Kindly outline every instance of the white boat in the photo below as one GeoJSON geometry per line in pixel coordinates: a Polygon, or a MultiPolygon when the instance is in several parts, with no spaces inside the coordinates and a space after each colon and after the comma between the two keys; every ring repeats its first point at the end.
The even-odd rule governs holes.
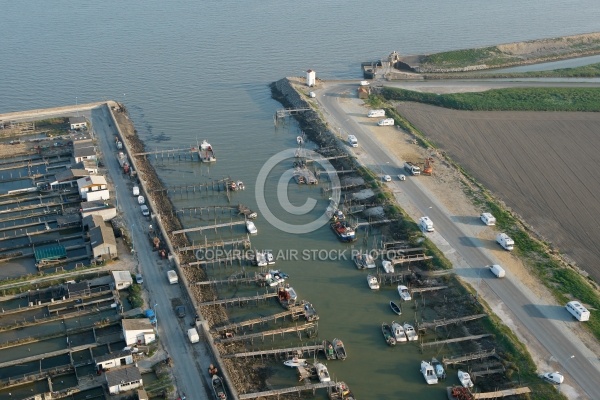
{"type": "Polygon", "coordinates": [[[474,385],[469,374],[468,373],[461,370],[459,370],[458,373],[458,378],[460,382],[463,387],[470,388],[474,386],[474,385]]]}
{"type": "Polygon", "coordinates": [[[297,143],[300,145],[304,143],[304,140],[302,136],[297,136],[297,143]]]}
{"type": "Polygon", "coordinates": [[[269,273],[268,272],[265,276],[265,282],[266,282],[268,286],[273,287],[282,285],[285,280],[285,279],[278,275],[273,275],[269,273]]]}
{"type": "Polygon", "coordinates": [[[358,270],[359,269],[364,269],[366,268],[366,264],[364,258],[362,254],[355,254],[353,258],[355,264],[358,270]]]}
{"type": "Polygon", "coordinates": [[[246,228],[248,232],[248,233],[253,234],[257,234],[257,229],[253,221],[246,221],[246,228]]]}
{"type": "Polygon", "coordinates": [[[216,157],[214,153],[214,151],[211,145],[205,140],[204,139],[199,147],[199,155],[202,162],[214,162],[216,161],[216,157]]]}
{"type": "Polygon", "coordinates": [[[268,265],[267,262],[266,256],[264,252],[256,251],[255,256],[255,260],[254,262],[256,266],[260,267],[264,267],[268,265]]]}
{"type": "Polygon", "coordinates": [[[552,372],[541,374],[540,377],[545,380],[551,383],[558,385],[564,382],[564,377],[559,371],[552,372]]]}
{"type": "Polygon", "coordinates": [[[376,266],[374,258],[370,254],[366,253],[364,254],[363,255],[364,261],[367,269],[375,269],[376,267],[376,266]]]}
{"type": "Polygon", "coordinates": [[[404,323],[403,327],[408,341],[417,341],[418,339],[418,335],[413,326],[407,323],[404,323]]]}
{"type": "Polygon", "coordinates": [[[388,273],[394,273],[395,271],[394,266],[391,262],[387,260],[383,260],[382,262],[382,266],[385,272],[388,273]]]}
{"type": "Polygon", "coordinates": [[[445,379],[446,375],[442,364],[434,357],[431,361],[431,365],[432,365],[439,380],[440,379],[445,379]]]}
{"type": "Polygon", "coordinates": [[[278,287],[278,299],[280,303],[284,308],[289,309],[296,305],[297,298],[297,294],[293,288],[288,285],[285,287],[278,287]]]}
{"type": "Polygon", "coordinates": [[[407,301],[411,300],[411,296],[409,291],[407,287],[403,285],[398,285],[398,290],[400,297],[403,301],[407,301]]]}
{"type": "Polygon", "coordinates": [[[145,200],[144,196],[140,195],[139,197],[138,195],[137,201],[138,199],[138,204],[143,205],[141,204],[145,204],[145,200]]]}
{"type": "Polygon", "coordinates": [[[421,372],[425,379],[427,384],[437,384],[438,382],[438,378],[435,373],[434,369],[430,363],[426,361],[422,361],[421,364],[421,372]]]}
{"type": "Polygon", "coordinates": [[[368,275],[367,277],[367,281],[370,288],[370,289],[374,290],[378,290],[380,287],[379,282],[376,276],[374,275],[368,275]]]}
{"type": "Polygon", "coordinates": [[[405,342],[407,341],[407,337],[405,331],[403,327],[399,322],[393,321],[391,326],[394,337],[397,342],[405,342]]]}
{"type": "Polygon", "coordinates": [[[274,276],[278,276],[283,279],[285,280],[285,279],[289,278],[289,275],[280,270],[270,269],[268,272],[274,276]]]}
{"type": "Polygon", "coordinates": [[[316,363],[315,366],[316,371],[320,382],[330,382],[331,380],[329,373],[326,366],[324,364],[320,363],[316,363]]]}
{"type": "Polygon", "coordinates": [[[300,366],[304,367],[307,366],[307,362],[306,359],[302,359],[297,357],[294,357],[294,358],[284,361],[284,365],[286,366],[295,368],[300,366]]]}
{"type": "Polygon", "coordinates": [[[267,262],[268,265],[272,265],[275,264],[275,259],[273,253],[270,251],[265,251],[266,258],[267,262]]]}

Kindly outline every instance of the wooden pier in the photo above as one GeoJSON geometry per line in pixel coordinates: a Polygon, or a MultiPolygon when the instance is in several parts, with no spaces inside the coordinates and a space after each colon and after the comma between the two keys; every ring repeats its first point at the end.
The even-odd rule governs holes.
{"type": "Polygon", "coordinates": [[[502,368],[492,369],[488,369],[480,371],[471,371],[470,374],[471,376],[476,377],[488,375],[493,374],[501,374],[505,373],[506,370],[503,366],[502,368]]]}
{"type": "Polygon", "coordinates": [[[418,288],[414,288],[410,290],[412,294],[422,293],[432,291],[434,291],[446,289],[449,287],[447,286],[434,286],[430,287],[426,287],[418,288]]]}
{"type": "Polygon", "coordinates": [[[325,352],[324,345],[320,344],[318,345],[311,345],[296,347],[276,349],[257,351],[247,352],[228,354],[222,355],[222,358],[237,358],[258,357],[267,356],[274,355],[272,356],[283,355],[293,355],[306,354],[313,357],[319,352],[325,352]]]}
{"type": "Polygon", "coordinates": [[[230,336],[222,338],[216,338],[214,342],[221,343],[230,343],[240,341],[249,341],[253,342],[254,339],[260,339],[264,342],[265,338],[270,336],[274,341],[275,335],[279,335],[283,338],[286,333],[296,333],[300,339],[301,337],[301,332],[305,331],[316,330],[318,326],[317,323],[305,323],[305,324],[289,327],[276,329],[252,334],[248,334],[237,336],[230,336]]]}
{"type": "Polygon", "coordinates": [[[445,366],[449,365],[462,363],[473,360],[478,360],[491,357],[496,356],[495,348],[491,350],[478,352],[466,354],[462,356],[447,358],[443,357],[442,362],[445,366]]]}
{"type": "Polygon", "coordinates": [[[356,224],[357,227],[364,226],[369,226],[373,225],[386,224],[399,221],[397,220],[399,219],[385,219],[381,220],[377,220],[360,222],[356,224]]]}
{"type": "Polygon", "coordinates": [[[241,328],[248,326],[253,327],[254,325],[265,324],[272,321],[276,323],[279,318],[285,320],[286,316],[291,316],[293,320],[297,320],[300,316],[304,314],[304,310],[302,306],[298,306],[283,312],[268,316],[262,317],[223,326],[219,327],[213,327],[213,330],[218,331],[236,331],[241,328]]]}
{"type": "Polygon", "coordinates": [[[422,322],[418,324],[418,330],[432,329],[436,330],[439,327],[455,324],[462,322],[470,321],[482,318],[487,316],[487,314],[477,314],[458,318],[449,319],[435,320],[432,322],[422,322]]]}
{"type": "Polygon", "coordinates": [[[233,221],[226,223],[216,224],[208,226],[202,226],[190,228],[179,230],[173,231],[172,234],[182,234],[190,232],[196,232],[200,231],[200,232],[205,230],[214,229],[215,231],[219,228],[228,227],[232,227],[237,225],[241,225],[245,224],[245,221],[241,220],[243,221],[233,221]]]}
{"type": "Polygon", "coordinates": [[[267,293],[262,295],[243,297],[216,300],[207,302],[199,303],[200,306],[225,305],[232,304],[236,304],[240,307],[243,302],[245,304],[255,300],[258,305],[258,301],[276,297],[279,295],[275,292],[273,293],[267,293]]]}
{"type": "Polygon", "coordinates": [[[296,115],[303,112],[312,110],[310,109],[312,108],[284,108],[286,109],[281,109],[277,110],[274,116],[274,123],[276,127],[281,119],[282,120],[289,116],[296,115]]]}
{"type": "MultiPolygon", "coordinates": [[[[230,285],[242,283],[251,283],[259,281],[260,277],[256,275],[252,277],[235,278],[236,277],[220,280],[212,280],[195,282],[194,284],[200,286],[213,285],[226,284],[230,285]]],[[[206,262],[198,262],[203,264],[206,262]]]]}
{"type": "Polygon", "coordinates": [[[475,400],[484,399],[495,399],[504,397],[509,396],[531,393],[531,390],[527,387],[520,387],[522,388],[507,389],[493,392],[479,393],[474,393],[473,395],[475,400]]]}
{"type": "Polygon", "coordinates": [[[433,258],[432,256],[428,256],[423,253],[418,253],[420,254],[409,255],[405,255],[397,257],[391,260],[392,264],[394,265],[407,263],[428,260],[433,258]]]}
{"type": "Polygon", "coordinates": [[[306,384],[302,386],[298,386],[285,388],[261,392],[241,394],[239,396],[239,400],[253,399],[261,397],[276,396],[278,399],[281,395],[289,393],[297,393],[299,398],[302,391],[312,391],[314,396],[317,389],[330,388],[335,386],[337,384],[332,381],[331,382],[327,382],[312,384],[306,384]]]}
{"type": "Polygon", "coordinates": [[[223,247],[224,246],[231,245],[236,246],[241,245],[244,249],[250,248],[250,239],[246,234],[246,238],[242,238],[227,240],[209,242],[205,239],[204,243],[197,244],[193,244],[189,246],[178,247],[177,250],[179,252],[193,251],[202,249],[223,247]]]}
{"type": "Polygon", "coordinates": [[[420,344],[421,348],[428,346],[438,345],[442,345],[446,344],[472,340],[477,340],[485,337],[494,336],[491,334],[484,334],[480,335],[474,335],[457,338],[437,341],[439,340],[429,342],[425,342],[420,344]]]}

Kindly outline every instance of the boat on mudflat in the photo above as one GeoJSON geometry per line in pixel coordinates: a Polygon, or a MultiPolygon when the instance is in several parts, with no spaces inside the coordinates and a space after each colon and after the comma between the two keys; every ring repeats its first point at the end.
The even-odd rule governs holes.
{"type": "Polygon", "coordinates": [[[388,324],[384,322],[381,327],[382,333],[386,342],[389,346],[394,346],[396,345],[396,341],[394,337],[392,329],[389,324],[388,324]]]}
{"type": "Polygon", "coordinates": [[[395,314],[400,315],[402,314],[402,310],[400,305],[399,305],[393,301],[389,301],[390,307],[395,314]]]}
{"type": "Polygon", "coordinates": [[[225,400],[228,398],[227,397],[222,379],[217,375],[213,375],[212,378],[212,384],[214,393],[216,398],[220,400],[225,400]]]}
{"type": "Polygon", "coordinates": [[[331,223],[330,226],[334,232],[342,242],[351,242],[356,240],[356,234],[354,229],[350,225],[347,221],[336,221],[338,222],[331,223]]]}
{"type": "Polygon", "coordinates": [[[334,338],[332,342],[336,356],[336,358],[340,360],[344,360],[347,358],[347,354],[343,343],[340,339],[336,338],[334,338]]]}

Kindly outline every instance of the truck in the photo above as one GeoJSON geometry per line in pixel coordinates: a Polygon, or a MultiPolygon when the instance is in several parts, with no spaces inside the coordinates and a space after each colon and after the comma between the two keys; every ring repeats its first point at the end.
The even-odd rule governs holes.
{"type": "Polygon", "coordinates": [[[381,120],[376,124],[379,126],[393,126],[394,124],[394,119],[392,118],[386,118],[381,120]]]}
{"type": "Polygon", "coordinates": [[[370,110],[367,115],[367,117],[372,118],[381,117],[385,117],[385,110],[383,109],[373,109],[375,110],[370,110]]]}
{"type": "Polygon", "coordinates": [[[191,344],[196,343],[200,341],[199,335],[196,329],[197,328],[191,328],[187,330],[187,335],[190,341],[191,344]]]}
{"type": "Polygon", "coordinates": [[[513,239],[508,236],[507,234],[503,233],[499,233],[496,238],[497,243],[501,245],[504,249],[508,251],[512,251],[514,248],[514,243],[513,239]]]}
{"type": "Polygon", "coordinates": [[[419,226],[423,232],[433,232],[434,230],[433,223],[429,217],[428,216],[424,216],[419,219],[419,226]]]}
{"type": "Polygon", "coordinates": [[[421,172],[420,167],[411,162],[405,162],[404,167],[405,170],[412,175],[420,175],[421,172]]]}
{"type": "Polygon", "coordinates": [[[175,270],[169,270],[168,272],[167,270],[168,280],[170,284],[177,284],[178,282],[178,278],[177,274],[175,270]]]}
{"type": "Polygon", "coordinates": [[[355,135],[348,135],[348,142],[351,147],[358,147],[358,143],[357,139],[355,135]]]}

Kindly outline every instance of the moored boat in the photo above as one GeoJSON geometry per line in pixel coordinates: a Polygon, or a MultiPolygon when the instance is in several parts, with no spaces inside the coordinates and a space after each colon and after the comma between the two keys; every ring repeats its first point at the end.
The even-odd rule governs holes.
{"type": "Polygon", "coordinates": [[[305,300],[302,301],[303,304],[304,312],[305,319],[310,322],[311,321],[315,321],[319,320],[319,316],[316,310],[312,304],[305,300]]]}
{"type": "Polygon", "coordinates": [[[253,221],[246,220],[245,225],[246,223],[246,228],[249,234],[257,234],[258,232],[256,227],[253,221]]]}
{"type": "Polygon", "coordinates": [[[407,301],[411,300],[411,296],[409,291],[407,287],[403,285],[398,285],[398,292],[400,296],[400,297],[403,301],[407,301]]]}
{"type": "Polygon", "coordinates": [[[140,195],[139,197],[138,195],[137,201],[138,199],[138,204],[143,205],[141,204],[145,204],[145,200],[144,196],[140,195]]]}
{"type": "Polygon", "coordinates": [[[260,267],[264,267],[268,265],[265,252],[257,251],[255,253],[255,259],[253,263],[257,266],[260,267]]]}
{"type": "Polygon", "coordinates": [[[453,386],[451,387],[447,387],[447,396],[448,400],[473,400],[474,398],[473,394],[472,394],[468,388],[465,388],[461,386],[453,386]]]}
{"type": "Polygon", "coordinates": [[[366,253],[364,253],[363,256],[366,266],[367,269],[374,269],[376,268],[376,264],[374,258],[370,254],[366,253]]]}
{"type": "Polygon", "coordinates": [[[396,345],[396,341],[393,335],[392,329],[389,324],[388,324],[384,322],[381,327],[382,333],[384,337],[384,339],[389,346],[394,346],[396,345]]]}
{"type": "Polygon", "coordinates": [[[268,265],[272,265],[275,264],[275,258],[272,252],[270,251],[265,251],[266,260],[268,265]]]}
{"type": "Polygon", "coordinates": [[[400,315],[402,314],[402,311],[401,306],[396,303],[392,301],[390,301],[390,307],[395,314],[400,315]]]}
{"type": "Polygon", "coordinates": [[[198,153],[202,162],[214,162],[216,161],[216,157],[213,149],[211,145],[205,140],[204,139],[200,146],[199,151],[198,153]]]}
{"type": "Polygon", "coordinates": [[[315,366],[318,378],[320,382],[330,382],[331,380],[327,367],[324,364],[320,363],[316,363],[315,366]]]}
{"type": "Polygon", "coordinates": [[[403,327],[408,341],[417,341],[418,339],[418,335],[413,326],[407,323],[404,323],[403,327]]]}
{"type": "Polygon", "coordinates": [[[353,260],[358,270],[359,269],[366,269],[366,263],[362,255],[363,254],[356,254],[353,256],[353,260]]]}
{"type": "Polygon", "coordinates": [[[351,242],[356,240],[356,234],[354,230],[347,221],[338,221],[331,224],[330,225],[332,229],[338,237],[342,242],[351,242]]]}
{"type": "Polygon", "coordinates": [[[375,275],[370,275],[370,273],[367,277],[367,281],[369,286],[371,290],[378,290],[380,287],[378,279],[375,275]]]}
{"type": "Polygon", "coordinates": [[[347,358],[347,354],[343,343],[340,339],[336,338],[334,338],[332,342],[336,356],[336,358],[340,360],[344,360],[347,358]]]}
{"type": "Polygon", "coordinates": [[[432,365],[439,380],[440,379],[444,379],[446,378],[446,374],[444,370],[443,366],[434,356],[431,361],[431,365],[432,365]]]}
{"type": "Polygon", "coordinates": [[[405,331],[403,327],[399,322],[393,321],[391,326],[394,337],[397,342],[407,342],[407,337],[405,331]]]}
{"type": "Polygon", "coordinates": [[[220,400],[223,400],[228,399],[227,398],[223,382],[221,378],[217,375],[213,375],[212,378],[212,384],[214,393],[216,398],[220,400]]]}
{"type": "Polygon", "coordinates": [[[279,287],[278,292],[278,299],[280,303],[284,308],[288,309],[292,307],[296,304],[297,295],[294,289],[288,285],[285,287],[279,287]]]}
{"type": "Polygon", "coordinates": [[[422,361],[421,364],[421,372],[426,381],[427,384],[436,384],[438,383],[438,379],[435,373],[434,369],[430,363],[426,361],[422,361]]]}
{"type": "Polygon", "coordinates": [[[289,278],[289,275],[280,270],[270,269],[268,272],[274,276],[276,276],[284,280],[289,278]]]}
{"type": "Polygon", "coordinates": [[[343,382],[338,382],[332,389],[332,393],[328,397],[332,400],[355,400],[355,396],[354,395],[350,390],[348,386],[343,382]]]}
{"type": "Polygon", "coordinates": [[[458,378],[462,386],[466,388],[470,388],[474,386],[470,376],[467,372],[460,370],[458,370],[458,378]]]}
{"type": "Polygon", "coordinates": [[[304,367],[307,366],[307,360],[302,358],[294,357],[294,358],[284,361],[284,365],[286,366],[295,368],[300,366],[304,367]]]}
{"type": "Polygon", "coordinates": [[[323,346],[326,358],[327,358],[327,360],[335,359],[336,358],[335,351],[331,342],[327,340],[324,340],[323,342],[323,346]]]}
{"type": "Polygon", "coordinates": [[[395,271],[394,266],[391,261],[385,260],[382,261],[382,266],[385,272],[388,273],[394,273],[395,271]]]}

